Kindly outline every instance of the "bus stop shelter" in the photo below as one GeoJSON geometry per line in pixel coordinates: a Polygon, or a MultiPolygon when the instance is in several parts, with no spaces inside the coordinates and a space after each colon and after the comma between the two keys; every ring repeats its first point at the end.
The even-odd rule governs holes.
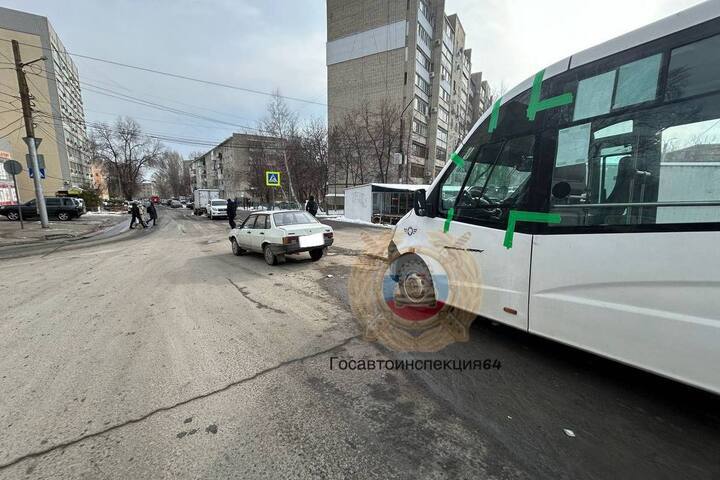
{"type": "Polygon", "coordinates": [[[428,185],[391,184],[372,183],[345,188],[345,217],[374,223],[394,224],[408,212],[413,206],[415,191],[419,189],[427,189],[428,185]]]}

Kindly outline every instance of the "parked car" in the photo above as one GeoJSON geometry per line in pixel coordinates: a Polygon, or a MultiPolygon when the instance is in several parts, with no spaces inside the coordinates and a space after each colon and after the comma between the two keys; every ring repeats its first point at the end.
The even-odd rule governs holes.
{"type": "MultiPolygon", "coordinates": [[[[63,221],[71,220],[73,218],[79,218],[83,213],[82,208],[77,200],[71,197],[45,197],[45,201],[48,217],[57,219],[63,221]]],[[[38,216],[36,200],[34,199],[21,205],[23,219],[37,218],[38,216]]],[[[20,210],[17,205],[5,205],[0,207],[0,215],[6,216],[10,220],[19,220],[20,210]]]]}
{"type": "Polygon", "coordinates": [[[220,218],[227,218],[227,200],[221,199],[213,199],[209,201],[206,207],[206,216],[211,219],[220,218]]]}
{"type": "Polygon", "coordinates": [[[296,210],[285,210],[263,213],[253,213],[239,226],[231,231],[229,238],[233,253],[238,256],[248,251],[262,253],[267,264],[274,265],[284,262],[286,255],[308,252],[313,261],[317,261],[324,255],[325,249],[333,244],[334,230],[329,226],[321,223],[308,212],[296,210]]]}
{"type": "Polygon", "coordinates": [[[68,197],[73,199],[72,200],[76,202],[80,208],[80,215],[87,213],[86,205],[84,199],[76,197],[68,197]]]}
{"type": "Polygon", "coordinates": [[[181,208],[182,206],[181,202],[177,200],[171,200],[170,203],[170,207],[173,208],[181,208]]]}

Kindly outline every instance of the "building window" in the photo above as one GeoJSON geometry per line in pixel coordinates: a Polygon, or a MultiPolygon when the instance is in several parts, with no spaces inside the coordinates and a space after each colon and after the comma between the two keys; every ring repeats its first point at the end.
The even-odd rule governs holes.
{"type": "Polygon", "coordinates": [[[446,148],[443,148],[438,146],[437,148],[436,146],[436,160],[445,161],[447,158],[447,152],[446,148]]]}
{"type": "Polygon", "coordinates": [[[443,107],[442,106],[438,106],[438,118],[443,121],[443,122],[448,123],[448,111],[443,107]]]}
{"type": "Polygon", "coordinates": [[[424,166],[420,165],[412,164],[410,166],[410,176],[416,178],[420,178],[424,177],[424,166]]]}
{"type": "Polygon", "coordinates": [[[423,67],[423,68],[429,72],[431,71],[431,62],[429,58],[418,48],[416,46],[416,60],[419,66],[423,67]]]}
{"type": "Polygon", "coordinates": [[[437,137],[438,141],[443,141],[441,142],[446,143],[448,137],[447,130],[443,129],[442,127],[438,127],[437,132],[437,137]]]}
{"type": "Polygon", "coordinates": [[[417,119],[413,119],[413,132],[422,136],[425,137],[427,136],[427,125],[421,122],[417,119]]]}
{"type": "Polygon", "coordinates": [[[415,99],[415,110],[423,114],[424,115],[428,115],[429,110],[429,106],[427,102],[416,96],[415,99]]]}
{"type": "Polygon", "coordinates": [[[418,5],[418,11],[427,19],[430,24],[433,24],[432,15],[430,8],[424,0],[419,0],[418,5]]]}
{"type": "Polygon", "coordinates": [[[421,40],[426,46],[431,47],[432,39],[430,35],[426,31],[419,23],[418,26],[418,36],[421,40]]]}
{"type": "Polygon", "coordinates": [[[446,45],[443,45],[442,50],[442,56],[444,61],[450,66],[452,65],[452,53],[450,49],[448,49],[446,45]]]}
{"type": "Polygon", "coordinates": [[[421,91],[427,95],[430,95],[431,91],[430,84],[426,81],[418,74],[416,72],[415,79],[415,84],[421,91]]]}
{"type": "Polygon", "coordinates": [[[445,102],[450,103],[451,97],[451,96],[441,85],[440,90],[440,98],[444,100],[445,102]]]}
{"type": "Polygon", "coordinates": [[[450,80],[450,72],[446,69],[444,65],[441,65],[441,80],[449,82],[450,80]]]}
{"type": "Polygon", "coordinates": [[[454,43],[454,32],[451,25],[447,20],[447,17],[445,20],[445,27],[443,30],[443,37],[445,41],[448,45],[453,45],[454,43]]]}
{"type": "Polygon", "coordinates": [[[412,148],[411,152],[415,157],[426,158],[427,158],[428,152],[427,148],[426,146],[416,142],[412,142],[412,148]]]}

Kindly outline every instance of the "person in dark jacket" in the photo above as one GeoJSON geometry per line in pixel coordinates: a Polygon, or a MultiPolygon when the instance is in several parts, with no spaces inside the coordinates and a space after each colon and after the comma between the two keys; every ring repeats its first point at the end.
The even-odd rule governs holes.
{"type": "Polygon", "coordinates": [[[231,199],[227,199],[227,215],[230,227],[232,229],[236,228],[236,224],[235,222],[237,206],[236,202],[231,199]]]}
{"type": "Polygon", "coordinates": [[[137,202],[132,202],[131,211],[132,218],[130,224],[130,229],[134,229],[134,224],[136,220],[141,224],[143,228],[146,228],[146,224],[144,222],[137,202]]]}
{"type": "Polygon", "coordinates": [[[147,209],[147,214],[148,212],[150,219],[149,217],[148,224],[151,219],[154,227],[156,225],[157,215],[156,207],[155,206],[153,202],[151,202],[147,209]]]}
{"type": "Polygon", "coordinates": [[[316,216],[318,209],[318,205],[315,200],[314,196],[311,195],[306,205],[306,210],[314,216],[316,216]]]}

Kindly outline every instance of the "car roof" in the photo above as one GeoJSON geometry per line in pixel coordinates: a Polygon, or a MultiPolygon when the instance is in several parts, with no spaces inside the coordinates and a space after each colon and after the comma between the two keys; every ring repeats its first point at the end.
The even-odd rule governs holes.
{"type": "Polygon", "coordinates": [[[272,214],[287,213],[296,213],[301,212],[299,213],[304,213],[304,211],[303,210],[293,209],[287,209],[283,210],[275,210],[263,212],[266,213],[272,214]]]}

